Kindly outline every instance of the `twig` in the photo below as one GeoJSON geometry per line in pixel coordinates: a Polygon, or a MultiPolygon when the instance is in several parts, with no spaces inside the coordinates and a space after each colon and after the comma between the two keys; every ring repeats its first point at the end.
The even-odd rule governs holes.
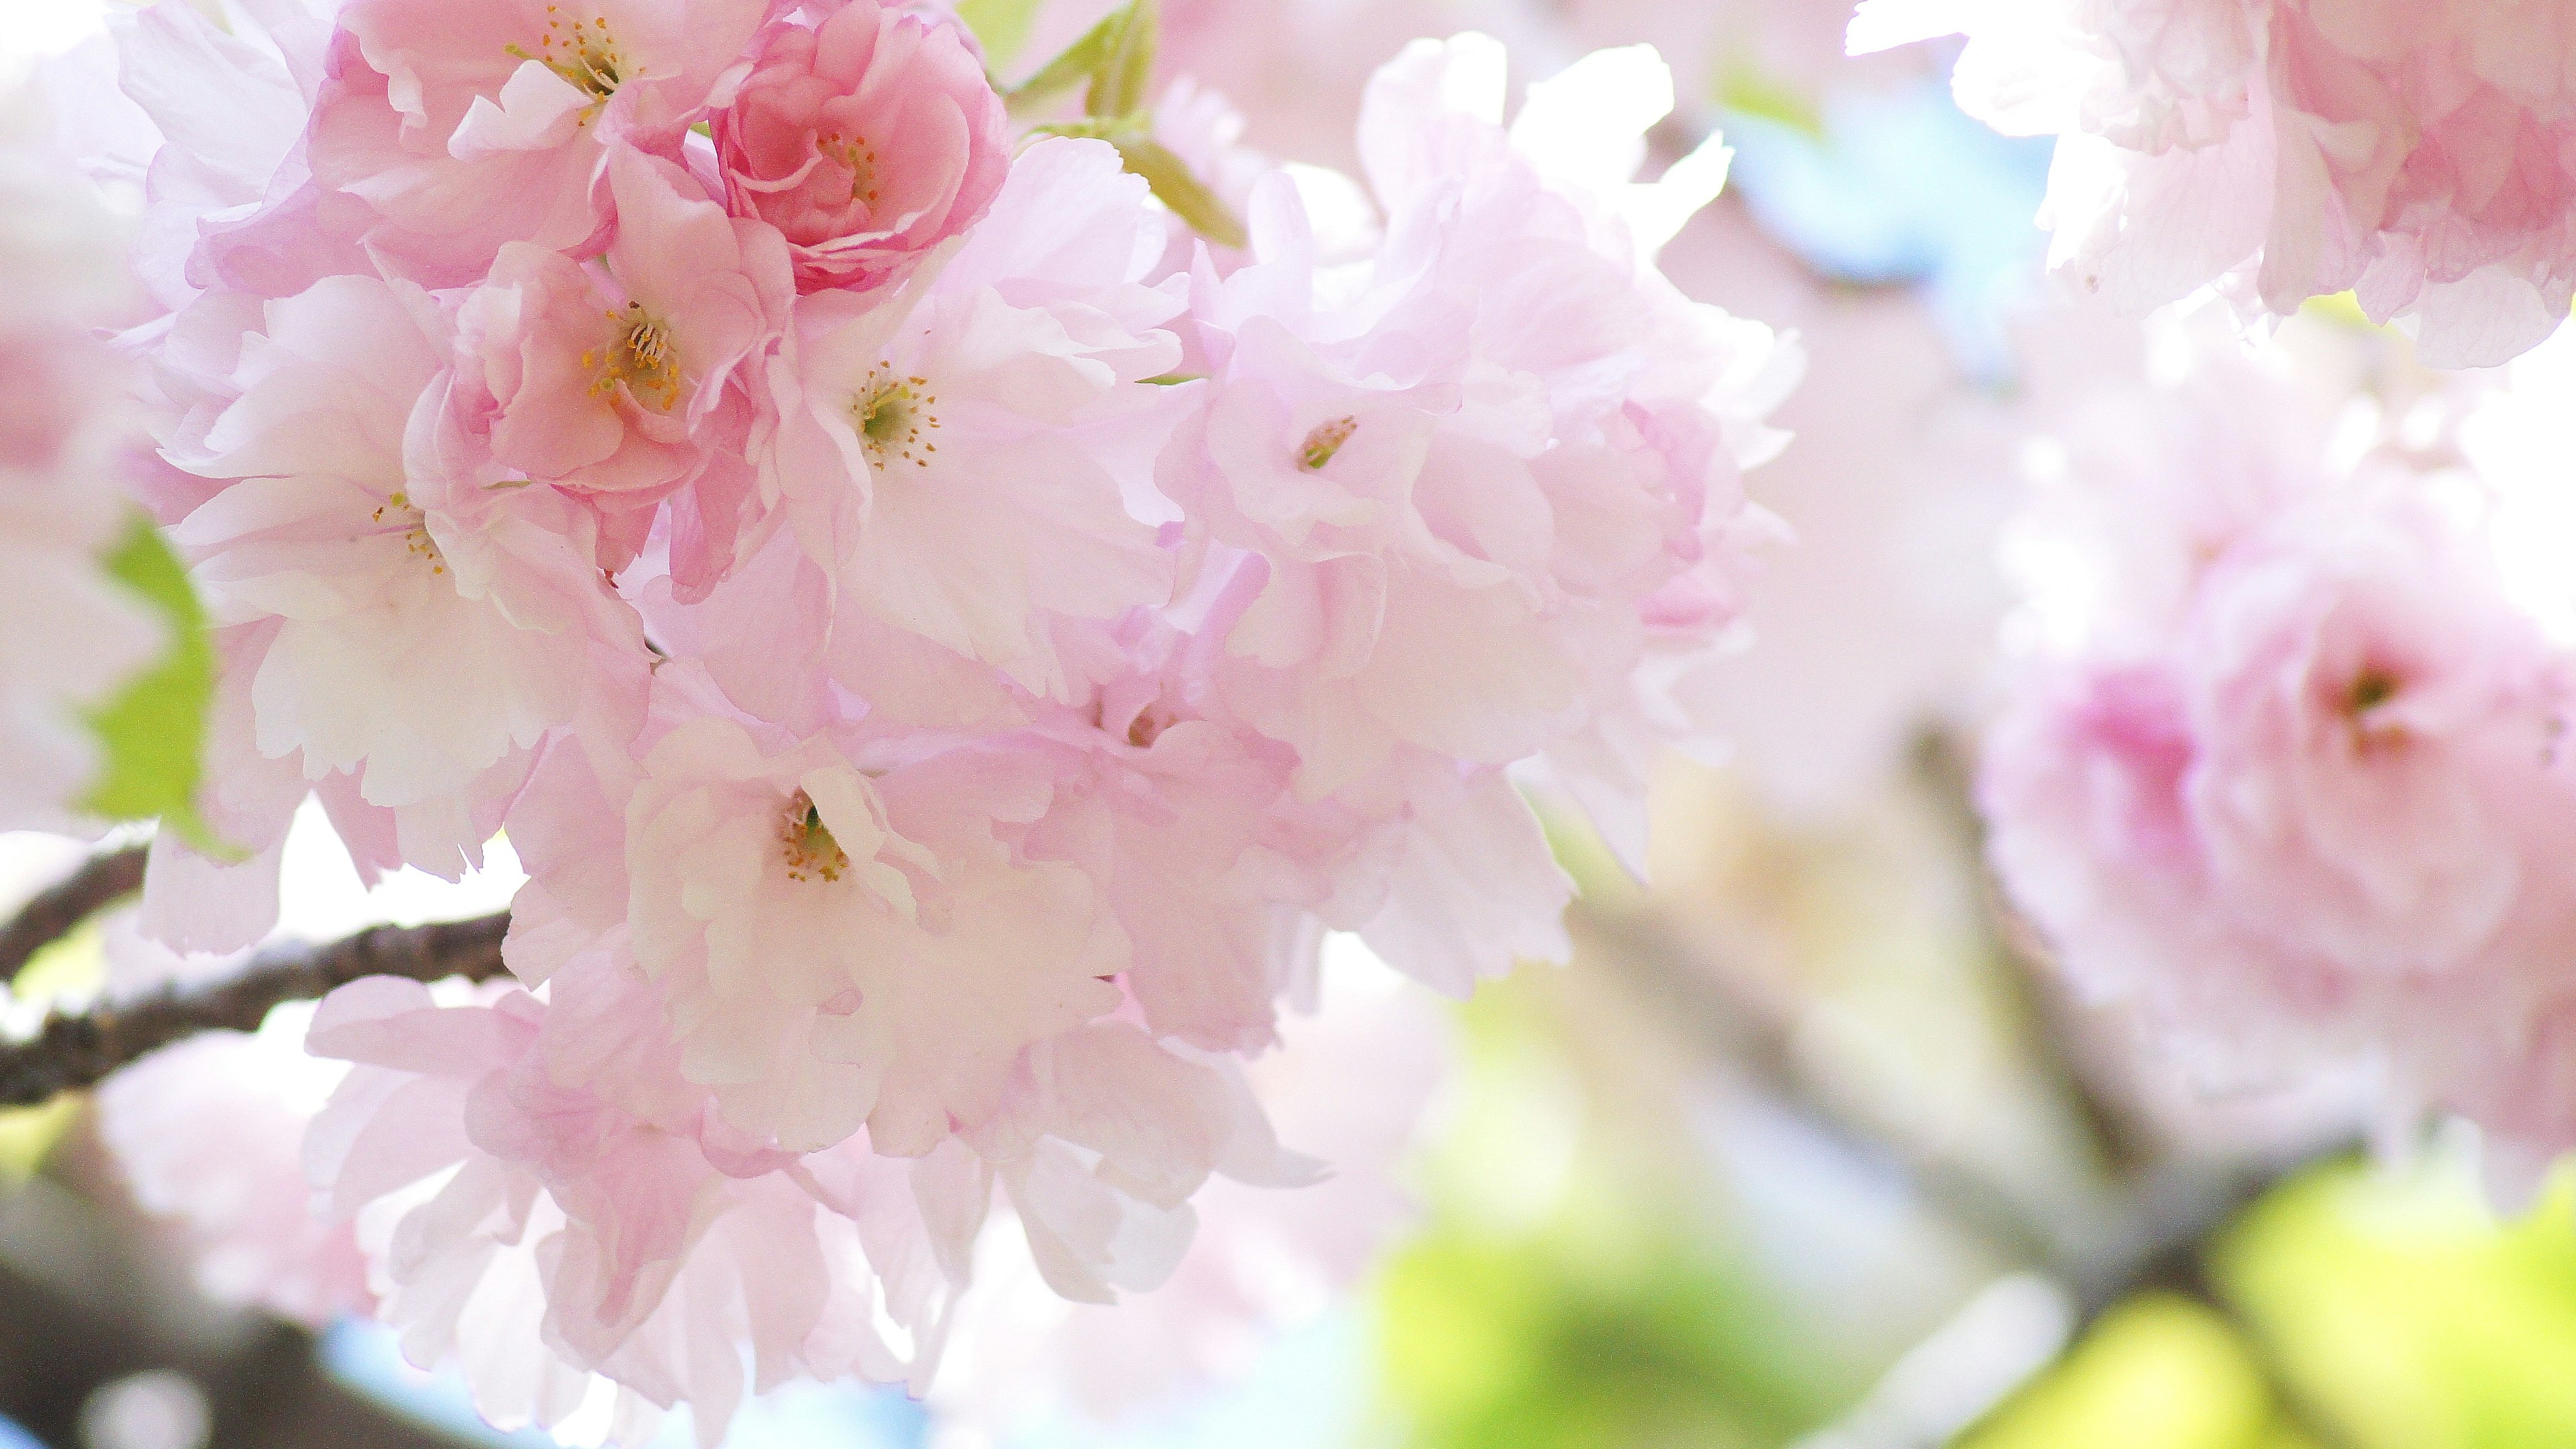
{"type": "Polygon", "coordinates": [[[142,887],[147,849],[140,845],[89,857],[70,877],[36,895],[0,929],[0,982],[12,981],[40,950],[72,932],[93,915],[142,887]]]}
{"type": "Polygon", "coordinates": [[[99,1006],[84,1014],[50,1016],[32,1039],[0,1048],[0,1107],[38,1106],[64,1091],[87,1088],[160,1047],[208,1030],[255,1031],[271,1009],[282,1002],[318,999],[339,986],[366,976],[391,975],[427,982],[454,976],[485,981],[504,972],[500,949],[510,921],[506,912],[469,920],[408,927],[378,926],[328,945],[284,945],[260,953],[240,975],[207,985],[169,988],[132,1002],[99,1006]]]}

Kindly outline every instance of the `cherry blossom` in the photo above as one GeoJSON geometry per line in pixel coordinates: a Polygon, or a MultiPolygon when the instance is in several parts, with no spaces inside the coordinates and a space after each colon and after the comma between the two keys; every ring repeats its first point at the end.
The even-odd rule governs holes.
{"type": "Polygon", "coordinates": [[[2565,319],[2576,283],[2576,176],[2560,155],[2576,127],[2576,100],[2565,83],[2567,35],[2552,7],[2451,1],[2413,8],[2349,0],[2213,0],[2138,5],[2083,0],[1868,0],[1852,23],[1856,53],[1954,32],[1969,37],[1954,79],[1963,107],[2008,133],[2060,136],[2044,219],[2055,234],[2051,263],[2085,290],[2141,312],[2218,281],[2271,313],[2290,314],[2307,298],[2351,290],[2371,316],[2414,332],[2432,366],[2493,366],[2536,344],[2565,319]]]}
{"type": "MultiPolygon", "coordinates": [[[[1644,133],[1672,108],[1670,76],[1644,51],[1605,53],[1537,86],[1507,126],[1501,48],[1476,37],[1407,49],[1374,81],[1356,133],[1366,185],[1237,147],[1222,96],[1186,88],[1136,114],[1033,126],[1011,116],[952,17],[874,0],[610,0],[574,11],[531,0],[355,0],[328,15],[280,5],[233,32],[167,9],[128,22],[108,170],[140,175],[154,309],[126,332],[156,453],[139,486],[206,603],[217,666],[197,804],[212,840],[155,839],[139,927],[171,952],[239,953],[274,929],[296,820],[328,822],[364,880],[412,867],[456,879],[502,834],[524,866],[494,983],[362,979],[328,996],[302,1034],[332,1099],[243,1098],[236,1168],[129,1140],[120,1151],[143,1198],[182,1217],[210,1278],[310,1317],[347,1307],[383,1320],[415,1363],[459,1367],[488,1418],[634,1442],[682,1406],[710,1445],[746,1397],[803,1378],[929,1386],[982,1259],[1065,1301],[1107,1306],[1190,1272],[1180,1304],[1238,1294],[1237,1267],[1191,1252],[1205,1194],[1299,1246],[1319,1283],[1355,1269],[1291,1204],[1336,1169],[1271,1128],[1308,1088],[1286,1059],[1334,930],[1448,994],[1565,951],[1570,891],[1523,785],[1558,787],[1606,821],[1633,821],[1653,751],[1707,736],[1677,680],[1722,661],[1744,629],[1742,578],[1777,530],[1742,481],[1781,441],[1763,420],[1796,375],[1794,347],[1675,290],[1654,255],[1724,177],[1716,144],[1636,183],[1644,133]],[[281,1181],[279,1143],[301,1131],[306,1184],[281,1181]]],[[[193,1045],[115,1093],[124,1138],[186,1120],[185,1079],[239,1074],[299,1029],[281,1017],[269,1038],[193,1045]]],[[[1408,1074],[1376,1134],[1327,1124],[1312,1146],[1381,1157],[1420,1099],[1408,1074]]],[[[1374,1177],[1331,1194],[1379,1227],[1399,1216],[1374,1177]]]]}
{"type": "Polygon", "coordinates": [[[424,6],[413,0],[352,0],[339,15],[306,143],[318,185],[365,202],[377,218],[364,239],[432,285],[461,285],[481,277],[501,243],[520,240],[553,249],[583,249],[598,242],[611,217],[603,189],[605,158],[618,140],[662,150],[741,83],[749,44],[769,8],[762,0],[596,0],[569,6],[548,0],[481,0],[461,6],[424,6]]]}
{"type": "Polygon", "coordinates": [[[728,202],[737,215],[761,217],[777,226],[792,247],[803,285],[873,290],[897,281],[926,252],[978,222],[1002,181],[1008,157],[1003,106],[960,28],[869,0],[847,0],[810,26],[789,18],[775,21],[760,36],[752,71],[733,104],[720,112],[719,147],[728,202]]]}
{"type": "Polygon", "coordinates": [[[2215,375],[2239,393],[2233,411],[2191,407],[2186,386],[2123,402],[2120,412],[2162,420],[2163,452],[2088,448],[2058,486],[2112,504],[2127,472],[2152,459],[2170,506],[2043,510],[2038,525],[2092,566],[2041,572],[2031,652],[1988,742],[1982,795],[2004,881],[2087,995],[2129,1008],[2204,1080],[2242,1085],[2288,1081],[2319,1057],[2373,1060],[2394,1076],[2393,1119],[2428,1108],[2464,1112],[2556,1150],[2565,1138],[2498,1088],[2517,1071],[2540,1071],[2561,995],[2551,983],[2576,907],[2557,875],[2575,783],[2561,759],[2572,661],[2513,584],[2496,544],[2510,515],[2496,479],[2406,455],[2391,440],[2352,456],[2280,445],[2300,404],[2277,379],[2222,362],[2215,375]]]}

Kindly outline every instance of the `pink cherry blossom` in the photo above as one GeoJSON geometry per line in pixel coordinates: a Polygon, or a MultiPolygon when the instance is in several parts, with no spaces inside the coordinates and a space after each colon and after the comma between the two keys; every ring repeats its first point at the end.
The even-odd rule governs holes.
{"type": "Polygon", "coordinates": [[[2407,8],[2368,0],[2185,0],[2139,5],[2096,0],[1869,0],[1853,22],[1852,49],[1863,52],[1949,32],[1970,37],[1955,77],[1963,106],[2008,133],[2060,135],[2045,218],[2056,234],[2051,263],[2082,288],[2140,312],[2222,279],[2272,313],[2288,314],[2307,298],[2352,289],[2367,312],[2417,333],[2425,362],[2450,368],[2499,364],[2543,339],[2565,318],[2576,283],[2576,171],[2561,157],[2576,134],[2576,95],[2565,82],[2567,35],[2552,7],[2451,1],[2407,8]]]}
{"type": "Polygon", "coordinates": [[[639,980],[596,958],[555,981],[585,1006],[546,1005],[513,991],[461,1005],[406,981],[368,980],[340,990],[316,1014],[310,1039],[315,1052],[357,1063],[312,1131],[307,1164],[338,1214],[352,1214],[386,1291],[383,1312],[416,1363],[458,1362],[494,1422],[557,1424],[588,1404],[631,1434],[650,1427],[653,1406],[692,1405],[702,1443],[713,1444],[746,1392],[789,1376],[917,1381],[936,1359],[970,1245],[997,1190],[1011,1201],[1034,1262],[1061,1290],[1099,1298],[1115,1285],[1152,1286],[1185,1248],[1192,1217],[1183,1200],[1212,1172],[1282,1183],[1303,1169],[1281,1153],[1240,1081],[1159,1050],[1131,1026],[1091,1026],[1028,1049],[1012,1067],[997,1117],[915,1161],[869,1152],[866,1137],[802,1157],[765,1146],[729,1127],[679,1071],[678,1052],[659,1032],[662,1013],[639,980]]]}
{"type": "Polygon", "coordinates": [[[1168,599],[1174,561],[1130,500],[1150,490],[1151,454],[1176,417],[1175,389],[1146,384],[1179,364],[1182,344],[1165,326],[1183,307],[1174,291],[1141,284],[1152,220],[1142,179],[1125,175],[1105,143],[1056,139],[1034,145],[1015,162],[987,223],[919,287],[874,306],[837,292],[806,296],[771,376],[780,421],[763,485],[803,545],[857,610],[1004,671],[1033,692],[1063,694],[1047,626],[1050,615],[1102,620],[1168,599]]]}
{"type": "Polygon", "coordinates": [[[2200,425],[2164,431],[2190,447],[2156,455],[2187,502],[2155,514],[2132,508],[2111,576],[2154,581],[2074,612],[2077,628],[2031,635],[2037,646],[1989,740],[1982,793],[2000,873],[2081,989],[2138,1010],[2163,1042],[2210,1080],[2259,1083],[2299,1071],[2304,1051],[2381,1061],[2396,1075],[2399,1115],[2427,1105],[2494,1115],[2495,1050],[2520,1056],[2559,995],[2549,984],[2576,910],[2556,871],[2575,785],[2556,756],[2570,697],[2571,662],[2509,585],[2497,550],[2498,494],[2483,481],[2377,450],[2344,467],[2317,456],[2281,477],[2266,446],[2285,400],[2276,387],[2226,415],[2167,408],[2200,425]]]}
{"type": "Polygon", "coordinates": [[[609,697],[619,672],[640,668],[640,641],[599,582],[579,510],[546,489],[483,493],[459,481],[415,474],[406,462],[405,435],[446,361],[445,324],[428,297],[400,285],[353,277],[332,279],[297,297],[267,304],[265,330],[246,339],[232,400],[197,439],[174,438],[173,457],[199,476],[231,481],[176,529],[248,686],[249,744],[266,759],[299,759],[305,780],[357,776],[357,796],[374,806],[456,811],[492,787],[513,788],[545,733],[609,697]]]}
{"type": "Polygon", "coordinates": [[[930,1261],[904,1179],[936,1169],[873,1171],[844,1182],[853,1216],[824,1205],[816,1176],[785,1171],[794,1160],[725,1132],[650,1032],[659,1012],[610,978],[594,979],[587,1009],[570,1015],[510,991],[481,1004],[443,1003],[415,983],[370,979],[339,991],[317,1012],[309,1042],[316,1053],[357,1063],[308,1137],[307,1164],[335,1216],[353,1215],[384,1290],[382,1313],[415,1363],[460,1365],[486,1416],[504,1426],[561,1424],[587,1409],[620,1442],[637,1442],[669,1406],[687,1401],[699,1415],[700,1443],[712,1444],[752,1386],[785,1377],[902,1379],[907,1360],[868,1323],[880,1309],[907,1322],[921,1351],[935,1344],[935,1323],[887,1297],[930,1261]]]}
{"type": "Polygon", "coordinates": [[[319,186],[363,200],[380,218],[366,242],[433,286],[465,285],[478,279],[504,243],[518,240],[550,249],[582,249],[600,239],[611,219],[603,169],[612,144],[623,139],[656,151],[674,147],[687,126],[730,97],[745,68],[747,46],[770,7],[762,0],[593,0],[574,6],[543,0],[479,0],[459,6],[422,6],[414,0],[353,0],[340,15],[307,144],[319,186]]]}
{"type": "Polygon", "coordinates": [[[980,221],[1009,167],[1006,116],[975,52],[957,25],[868,0],[826,6],[818,23],[781,17],[761,32],[750,73],[733,102],[718,113],[716,139],[728,203],[736,215],[766,219],[787,237],[802,285],[873,291],[899,281],[928,251],[980,221]]]}
{"type": "Polygon", "coordinates": [[[700,579],[728,567],[750,475],[739,459],[752,422],[748,372],[785,320],[790,289],[785,253],[776,233],[760,223],[730,219],[679,166],[621,147],[607,161],[607,184],[618,205],[616,236],[599,262],[586,264],[524,242],[504,245],[487,280],[458,311],[459,347],[465,358],[448,426],[468,439],[487,438],[492,463],[505,473],[552,482],[590,498],[604,513],[609,549],[603,565],[618,567],[641,546],[655,503],[675,489],[696,482],[705,496],[691,515],[704,524],[694,556],[674,560],[700,579]]]}
{"type": "Polygon", "coordinates": [[[1757,421],[1795,367],[1764,330],[1680,298],[1647,259],[1718,180],[1705,157],[1646,188],[1586,179],[1626,175],[1634,160],[1609,160],[1670,104],[1660,66],[1591,65],[1531,91],[1540,116],[1581,110],[1586,96],[1620,95],[1609,119],[1544,152],[1503,129],[1500,49],[1472,38],[1410,49],[1375,80],[1360,134],[1372,185],[1391,217],[1363,299],[1342,312],[1316,306],[1311,236],[1292,190],[1273,182],[1255,202],[1254,263],[1215,284],[1197,310],[1213,371],[1205,402],[1164,457],[1159,481],[1214,543],[1260,556],[1266,573],[1227,642],[1236,666],[1223,679],[1231,707],[1300,751],[1300,790],[1320,796],[1386,767],[1404,747],[1500,766],[1583,729],[1605,682],[1623,679],[1653,635],[1721,636],[1732,619],[1749,516],[1737,470],[1773,445],[1757,421]],[[1649,335],[1667,340],[1655,371],[1640,367],[1649,335]]]}
{"type": "Polygon", "coordinates": [[[1218,1178],[1193,1198],[1199,1229],[1168,1283],[1109,1308],[1066,1299],[1011,1254],[987,1252],[932,1399],[944,1423],[980,1427],[997,1437],[1072,1407],[1108,1425],[1165,1405],[1194,1389],[1235,1378],[1279,1336],[1312,1323],[1370,1268],[1420,1211],[1402,1178],[1420,1118],[1446,1063],[1446,1025],[1428,996],[1363,958],[1338,963],[1318,1012],[1286,1020],[1282,1045],[1246,1067],[1252,1090],[1269,1110],[1283,1142],[1334,1166],[1327,1180],[1288,1192],[1218,1178]]]}
{"type": "Polygon", "coordinates": [[[985,1122],[998,1108],[1004,1075],[1021,1047],[1116,1008],[1118,995],[1100,980],[1122,970],[1128,944],[1091,878],[1070,864],[1028,858],[1019,848],[1023,828],[1044,813],[1054,792],[1049,758],[1028,749],[960,749],[916,759],[851,754],[827,737],[765,740],[743,723],[713,715],[678,718],[645,752],[622,826],[630,887],[628,928],[637,962],[670,996],[687,1076],[712,1088],[735,1122],[803,1150],[830,1146],[866,1124],[882,1151],[925,1153],[957,1126],[985,1122]]]}
{"type": "MultiPolygon", "coordinates": [[[[745,1396],[796,1378],[928,1384],[978,1258],[1001,1254],[1062,1299],[1104,1305],[1185,1272],[1201,1196],[1302,1191],[1331,1167],[1281,1146],[1256,1081],[1286,1005],[1311,1003],[1327,932],[1352,931],[1406,974],[1457,995],[1529,958],[1563,956],[1569,891],[1522,785],[1556,787],[1629,840],[1655,750],[1707,741],[1692,682],[1736,646],[1754,554],[1776,529],[1740,476],[1781,441],[1764,419],[1796,372],[1795,349],[1674,289],[1654,256],[1723,180],[1719,146],[1632,181],[1672,85],[1644,53],[1597,56],[1536,87],[1507,126],[1500,47],[1475,38],[1409,49],[1373,83],[1358,136],[1367,189],[1237,147],[1222,98],[1182,88],[1152,123],[1250,225],[1249,248],[1203,248],[1110,141],[1051,136],[1017,149],[975,46],[948,16],[871,1],[615,0],[574,14],[526,0],[356,0],[331,23],[286,4],[237,34],[158,11],[129,25],[127,134],[159,134],[143,202],[162,314],[130,331],[160,462],[136,486],[185,554],[217,628],[202,814],[235,854],[155,841],[143,925],[175,949],[237,951],[274,925],[292,821],[325,817],[361,872],[463,872],[501,829],[526,867],[503,953],[515,980],[476,991],[362,980],[321,1005],[308,1044],[350,1068],[305,1141],[330,1224],[310,1237],[211,1213],[195,1225],[227,1262],[358,1254],[374,1306],[415,1362],[458,1364],[488,1417],[634,1441],[682,1405],[711,1444],[745,1396]],[[227,135],[202,107],[209,95],[256,113],[227,135]]],[[[1178,1299],[1257,1325],[1241,1255],[1223,1254],[1178,1299]]],[[[1269,1241],[1336,1281],[1362,1250],[1285,1226],[1269,1241]]],[[[1372,1179],[1342,1196],[1371,1243],[1390,1210],[1372,1179]]],[[[138,1181],[209,1182],[202,1164],[138,1162],[138,1181]]]]}

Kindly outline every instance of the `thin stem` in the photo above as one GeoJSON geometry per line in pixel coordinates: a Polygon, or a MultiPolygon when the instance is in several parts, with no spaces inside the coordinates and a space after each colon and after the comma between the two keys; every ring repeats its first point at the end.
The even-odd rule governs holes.
{"type": "Polygon", "coordinates": [[[427,982],[454,976],[486,981],[503,973],[501,947],[510,919],[506,912],[468,920],[409,927],[377,926],[328,945],[291,944],[264,950],[237,976],[204,985],[168,988],[131,1002],[100,1005],[85,1013],[51,1016],[31,1039],[0,1048],[0,1107],[40,1106],[62,1092],[87,1088],[162,1046],[208,1030],[255,1031],[273,1007],[289,1001],[317,999],[362,976],[391,975],[427,982]]]}
{"type": "Polygon", "coordinates": [[[36,895],[0,929],[0,982],[12,981],[41,949],[70,934],[91,916],[142,888],[147,848],[139,845],[91,856],[66,879],[36,895]]]}

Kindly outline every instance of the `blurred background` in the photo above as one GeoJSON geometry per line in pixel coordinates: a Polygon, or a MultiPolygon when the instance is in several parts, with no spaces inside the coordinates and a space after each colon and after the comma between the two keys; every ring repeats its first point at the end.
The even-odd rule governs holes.
{"type": "MultiPolygon", "coordinates": [[[[1798,440],[1750,485],[1799,535],[1755,590],[1756,635],[1715,712],[1737,745],[1726,764],[1674,764],[1658,785],[1648,886],[1577,826],[1559,829],[1558,853],[1582,885],[1571,966],[1526,969],[1459,1010],[1399,995],[1347,941],[1333,945],[1346,994],[1297,1052],[1310,1121],[1282,1123],[1289,1143],[1345,1165],[1300,1202],[1210,1197],[1203,1248],[1163,1292],[1116,1311],[1019,1307],[1003,1283],[932,1403],[831,1388],[786,1391],[741,1417],[733,1447],[1625,1446],[1706,1449],[2514,1449],[2576,1442],[2576,1182],[2559,1182],[2525,1221],[2493,1219],[2463,1151],[2438,1141],[2394,1167],[2364,1156],[2363,1084],[2323,1078],[2291,1097],[2211,1101],[2058,990],[1995,899],[1968,800],[1977,726],[2009,601],[1999,557],[2019,487],[2019,418],[2044,359],[2137,346],[2106,319],[2062,315],[2038,274],[2047,145],[2001,140],[1952,107],[1939,49],[1845,61],[1838,0],[1167,0],[1165,69],[1241,109],[1244,144],[1278,157],[1345,165],[1359,86],[1407,37],[1478,27],[1508,41],[1525,82],[1598,45],[1653,42],[1676,68],[1681,107],[1659,144],[1673,156],[1716,128],[1738,151],[1729,190],[1665,255],[1688,293],[1801,334],[1810,372],[1778,419],[1798,440]]],[[[0,1117],[0,1410],[41,1443],[102,1449],[547,1443],[483,1429],[455,1390],[356,1323],[315,1334],[219,1304],[179,1225],[154,1217],[109,1160],[82,1101],[0,1117]]],[[[365,893],[325,828],[303,829],[289,855],[290,931],[308,935],[496,908],[516,881],[506,858],[460,888],[414,876],[365,893]]],[[[94,44],[105,11],[94,0],[0,0],[0,65],[94,44]]],[[[112,919],[41,956],[13,986],[12,1013],[98,990],[120,928],[112,919]]],[[[2399,344],[2325,308],[2286,338],[2357,369],[2404,367],[2399,344]]],[[[71,865],[61,842],[0,838],[0,909],[71,865]]],[[[1031,63],[1106,7],[1069,3],[1043,11],[1005,65],[1031,63]]]]}

